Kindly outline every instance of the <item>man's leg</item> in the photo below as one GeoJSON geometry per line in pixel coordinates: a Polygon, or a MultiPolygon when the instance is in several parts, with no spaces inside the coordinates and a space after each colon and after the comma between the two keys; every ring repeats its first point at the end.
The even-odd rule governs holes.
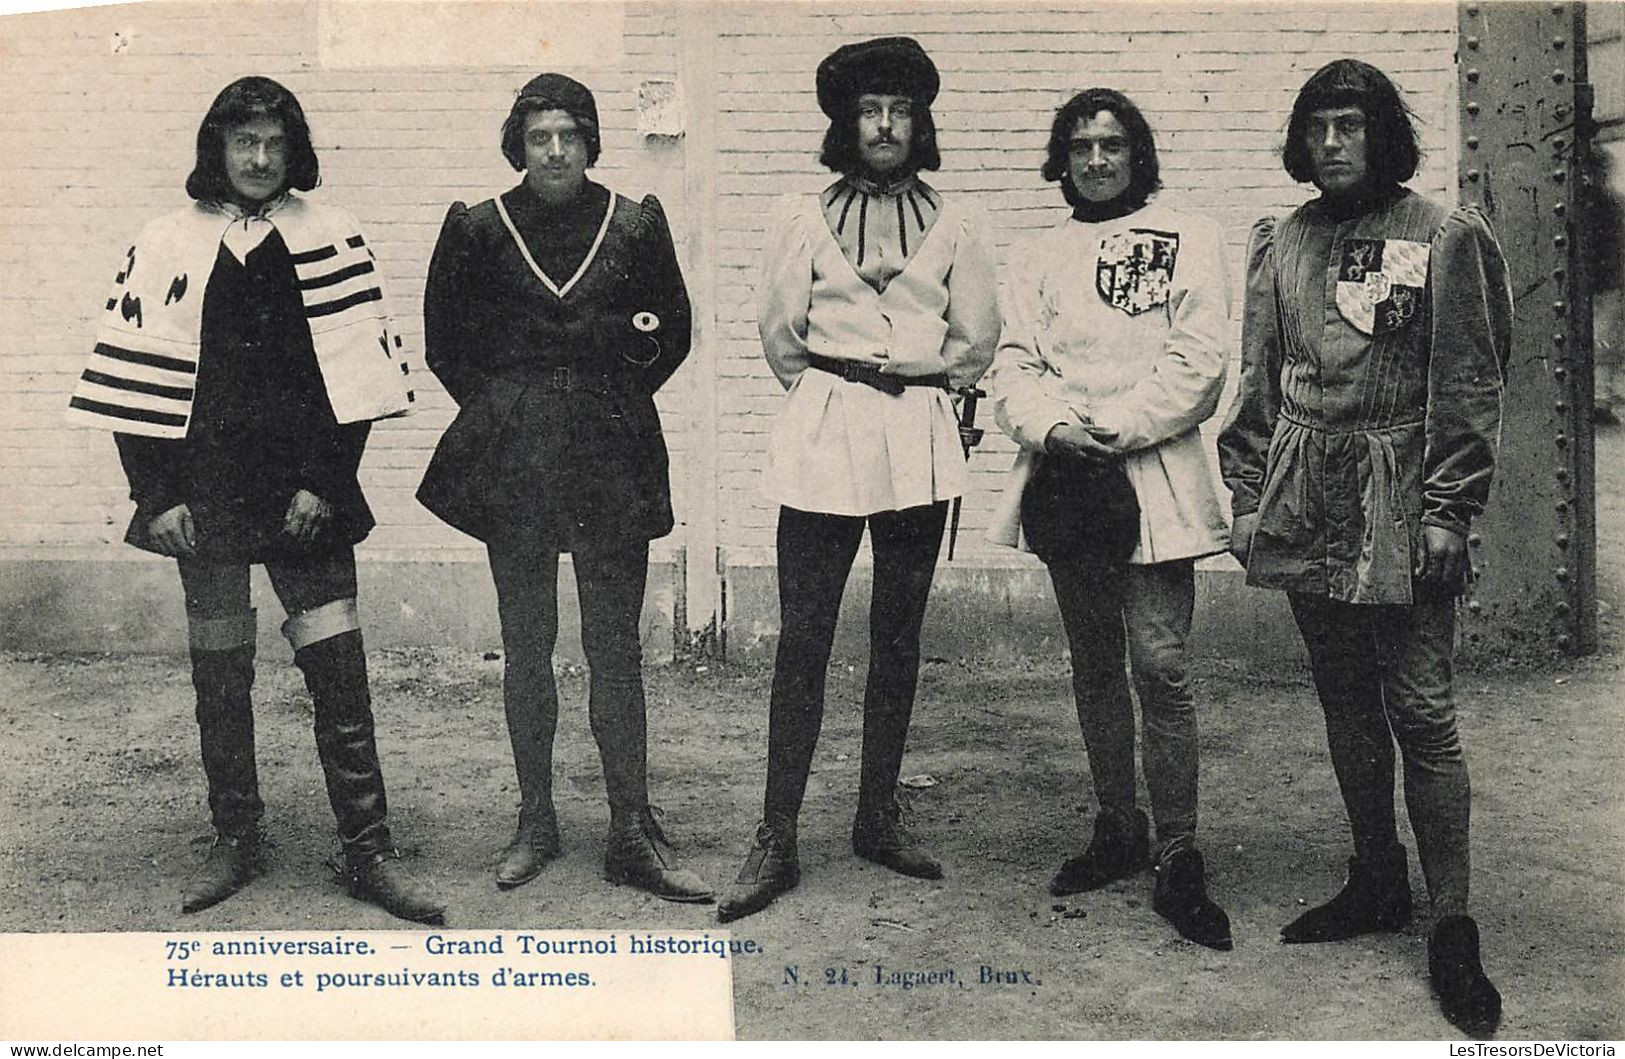
{"type": "Polygon", "coordinates": [[[1148,824],[1144,813],[1136,808],[1134,711],[1125,666],[1124,600],[1126,572],[1124,565],[1084,560],[1048,566],[1069,647],[1074,700],[1098,807],[1092,840],[1083,853],[1067,860],[1050,883],[1051,894],[1061,896],[1092,890],[1142,871],[1150,865],[1148,824]]]}
{"type": "Polygon", "coordinates": [[[260,823],[263,807],[258,788],[251,692],[254,676],[256,621],[249,599],[248,567],[242,564],[217,564],[182,558],[178,563],[185,599],[201,755],[208,786],[208,799],[216,837],[207,859],[185,888],[182,911],[198,911],[231,896],[260,870],[260,823]]]}
{"type": "Polygon", "coordinates": [[[1131,666],[1140,700],[1143,729],[1143,764],[1159,846],[1154,907],[1187,939],[1223,951],[1233,947],[1228,916],[1206,893],[1204,860],[1194,844],[1198,798],[1198,746],[1195,704],[1186,673],[1185,649],[1194,610],[1194,560],[1181,560],[1152,565],[1131,565],[1128,570],[1124,609],[1131,666]]]}
{"type": "Polygon", "coordinates": [[[648,543],[640,541],[608,550],[575,550],[574,557],[581,614],[583,648],[590,668],[589,717],[602,762],[612,817],[604,867],[611,880],[636,886],[668,901],[707,902],[713,897],[710,888],[693,872],[681,869],[649,804],[647,773],[646,701],[644,692],[639,624],[647,577],[648,543]]]}
{"type": "Polygon", "coordinates": [[[356,578],[353,551],[348,547],[303,561],[267,563],[271,583],[289,616],[282,627],[312,698],[317,748],[344,853],[347,877],[352,893],[406,920],[440,922],[444,907],[428,895],[398,865],[387,822],[387,802],[376,748],[366,663],[356,604],[356,578]]]}
{"type": "Polygon", "coordinates": [[[558,630],[557,576],[559,555],[557,548],[522,536],[489,540],[488,557],[496,590],[504,651],[503,703],[521,798],[516,835],[500,856],[496,872],[496,884],[504,890],[518,886],[535,877],[562,849],[552,797],[553,748],[558,716],[558,697],[552,658],[558,630]]]}
{"type": "Polygon", "coordinates": [[[1411,906],[1405,851],[1398,841],[1393,794],[1394,749],[1383,702],[1381,659],[1377,646],[1376,625],[1391,619],[1390,608],[1366,607],[1303,594],[1288,594],[1292,609],[1306,646],[1325,721],[1330,755],[1351,827],[1354,851],[1345,888],[1326,904],[1310,910],[1283,930],[1283,938],[1291,943],[1338,940],[1378,930],[1398,930],[1408,922],[1411,906]]]}
{"type": "Polygon", "coordinates": [[[896,791],[917,689],[922,625],[946,520],[948,501],[892,512],[877,513],[868,517],[875,563],[870,614],[870,659],[865,693],[859,800],[853,836],[854,849],[860,855],[906,875],[933,879],[942,877],[941,864],[901,829],[896,791]]]}
{"type": "Polygon", "coordinates": [[[769,708],[767,773],[762,821],[738,878],[719,903],[718,918],[725,922],[754,913],[800,882],[796,849],[796,826],[824,712],[826,674],[842,595],[865,526],[864,518],[814,513],[781,506],[777,532],[777,558],[781,623],[769,708]]]}
{"type": "Polygon", "coordinates": [[[1470,781],[1457,727],[1453,682],[1455,603],[1453,595],[1419,589],[1415,603],[1381,625],[1377,638],[1383,665],[1385,699],[1389,721],[1402,753],[1406,802],[1435,919],[1429,942],[1429,973],[1447,1018],[1470,1032],[1484,1032],[1498,1024],[1503,998],[1481,967],[1478,926],[1468,914],[1470,867],[1470,781]]]}

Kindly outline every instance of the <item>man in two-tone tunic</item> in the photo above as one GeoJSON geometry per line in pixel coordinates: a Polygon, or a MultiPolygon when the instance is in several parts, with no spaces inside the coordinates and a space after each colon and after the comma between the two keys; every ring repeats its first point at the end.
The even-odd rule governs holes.
{"type": "Polygon", "coordinates": [[[1406,853],[1397,836],[1394,797],[1394,742],[1402,754],[1405,798],[1434,915],[1429,947],[1431,977],[1447,1018],[1474,1031],[1495,1026],[1502,1002],[1480,965],[1477,925],[1468,913],[1470,786],[1457,724],[1452,674],[1456,603],[1465,582],[1467,531],[1486,503],[1495,462],[1513,309],[1506,264],[1485,217],[1474,208],[1448,209],[1401,186],[1417,171],[1417,140],[1399,91],[1381,71],[1356,60],[1338,60],[1313,75],[1297,96],[1282,157],[1288,173],[1322,192],[1281,221],[1266,218],[1254,227],[1249,254],[1240,388],[1219,442],[1222,473],[1232,493],[1233,552],[1246,565],[1248,584],[1285,590],[1309,654],[1354,845],[1346,887],[1329,902],[1308,911],[1282,930],[1285,942],[1327,942],[1405,926],[1412,912],[1406,853]]]}
{"type": "Polygon", "coordinates": [[[315,187],[319,170],[304,115],[295,97],[275,81],[252,76],[232,83],[216,98],[199,131],[196,166],[185,185],[194,204],[149,224],[126,255],[104,312],[94,352],[70,403],[70,421],[114,431],[136,509],[125,540],[137,547],[176,559],[184,592],[200,742],[216,841],[183,892],[182,910],[195,912],[229,897],[262,870],[261,815],[251,705],[257,621],[250,603],[249,566],[262,562],[288,617],[282,627],[312,698],[318,752],[344,853],[344,878],[353,894],[410,921],[439,922],[444,910],[400,867],[390,835],[357,608],[354,546],[374,525],[356,476],[371,421],[404,412],[410,399],[397,341],[388,328],[374,257],[352,216],[294,193],[315,187]]]}
{"type": "Polygon", "coordinates": [[[816,79],[819,104],[830,121],[820,161],[842,176],[825,191],[784,201],[767,238],[756,306],[766,361],[789,392],[774,429],[765,492],[779,507],[777,542],[781,627],[770,706],[768,768],[763,820],[738,880],[718,906],[722,920],[751,914],[797,884],[796,827],[824,709],[824,681],[844,586],[866,527],[874,549],[874,580],[858,803],[851,841],[857,855],[907,876],[940,879],[942,865],[901,827],[895,792],[916,691],[923,617],[950,501],[969,485],[951,391],[975,382],[990,363],[999,332],[995,269],[978,224],[964,205],[928,185],[918,174],[941,165],[930,107],[939,89],[939,72],[921,47],[910,38],[885,38],[844,46],[820,63],[816,79]]]}

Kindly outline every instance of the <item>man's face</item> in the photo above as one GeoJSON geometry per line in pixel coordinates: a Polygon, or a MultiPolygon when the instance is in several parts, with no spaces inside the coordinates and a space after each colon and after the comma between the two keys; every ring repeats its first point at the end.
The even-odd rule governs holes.
{"type": "Polygon", "coordinates": [[[563,110],[533,111],[525,116],[523,136],[526,170],[525,179],[531,190],[546,201],[557,202],[567,201],[579,192],[585,179],[589,155],[588,138],[572,116],[563,110]]]}
{"type": "Polygon", "coordinates": [[[1101,109],[1090,119],[1079,118],[1072,131],[1068,146],[1068,178],[1078,195],[1091,203],[1105,203],[1117,199],[1127,191],[1133,177],[1132,144],[1129,135],[1113,112],[1101,109]]]}
{"type": "Polygon", "coordinates": [[[282,122],[277,118],[265,116],[230,126],[225,131],[225,170],[234,200],[245,206],[256,206],[282,193],[287,187],[287,174],[290,145],[282,122]]]}
{"type": "Polygon", "coordinates": [[[914,102],[908,97],[899,95],[864,93],[857,99],[858,143],[860,160],[870,172],[879,175],[891,174],[907,165],[914,132],[914,102]]]}
{"type": "Polygon", "coordinates": [[[1366,187],[1369,177],[1367,141],[1367,118],[1359,106],[1321,107],[1311,111],[1304,126],[1305,144],[1313,169],[1313,181],[1322,192],[1333,197],[1357,193],[1366,187]]]}

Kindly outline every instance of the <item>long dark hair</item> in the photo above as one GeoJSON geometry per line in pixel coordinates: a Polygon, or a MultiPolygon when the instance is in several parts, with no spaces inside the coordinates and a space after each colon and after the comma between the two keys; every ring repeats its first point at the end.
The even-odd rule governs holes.
{"type": "MultiPolygon", "coordinates": [[[[863,167],[859,146],[857,111],[855,97],[846,112],[839,118],[832,120],[823,139],[819,159],[820,163],[833,171],[845,174],[859,173],[863,167]]],[[[906,169],[918,171],[935,171],[941,168],[941,158],[934,121],[930,108],[916,103],[912,109],[912,135],[906,169]]]]}
{"type": "Polygon", "coordinates": [[[319,184],[319,166],[311,141],[308,123],[295,96],[278,82],[261,76],[248,76],[233,82],[220,92],[211,105],[197,132],[195,165],[185,184],[186,191],[195,201],[218,202],[231,198],[231,189],[225,167],[225,133],[230,128],[258,118],[273,118],[280,121],[289,146],[287,186],[302,191],[309,191],[319,184]]]}
{"type": "Polygon", "coordinates": [[[1358,106],[1366,117],[1366,163],[1374,189],[1394,187],[1414,177],[1422,156],[1411,113],[1395,83],[1374,65],[1346,57],[1323,66],[1304,83],[1296,98],[1281,152],[1283,167],[1296,182],[1312,183],[1315,173],[1305,131],[1310,114],[1317,109],[1358,106]]]}
{"type": "Polygon", "coordinates": [[[1152,130],[1139,108],[1124,94],[1116,90],[1096,87],[1081,91],[1056,111],[1049,137],[1046,160],[1040,172],[1044,180],[1059,183],[1067,204],[1076,207],[1085,202],[1067,178],[1071,136],[1079,120],[1087,121],[1103,110],[1113,114],[1129,135],[1131,147],[1131,178],[1122,198],[1142,204],[1161,187],[1159,163],[1152,130]]]}

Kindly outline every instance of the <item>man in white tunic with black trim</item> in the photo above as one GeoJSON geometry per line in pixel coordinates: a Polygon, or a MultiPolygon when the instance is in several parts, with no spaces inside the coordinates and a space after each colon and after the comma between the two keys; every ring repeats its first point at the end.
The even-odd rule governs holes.
{"type": "Polygon", "coordinates": [[[182,910],[199,911],[232,895],[264,869],[251,695],[257,628],[249,590],[249,564],[262,562],[288,617],[283,628],[312,699],[318,752],[344,855],[343,876],[353,894],[409,921],[440,922],[443,908],[399,864],[390,835],[357,607],[354,547],[375,524],[356,477],[371,421],[406,411],[410,398],[398,341],[389,329],[373,253],[348,212],[294,194],[317,186],[318,164],[303,111],[288,89],[261,76],[233,82],[215,99],[198,132],[196,165],[185,186],[194,204],[148,224],[123,260],[89,362],[70,402],[69,421],[113,431],[136,506],[126,542],[176,559],[184,591],[197,718],[215,842],[184,889],[182,910]]]}
{"type": "Polygon", "coordinates": [[[976,382],[991,361],[999,330],[995,268],[973,212],[920,180],[919,172],[941,166],[931,111],[940,83],[936,67],[916,41],[896,36],[847,45],[830,55],[816,72],[819,104],[831,121],[820,159],[842,177],[819,194],[783,202],[765,244],[757,310],[765,357],[789,394],[774,429],[765,493],[780,506],[777,537],[781,632],[770,704],[768,766],[763,818],[741,874],[718,908],[723,921],[754,913],[800,882],[795,831],[824,709],[825,677],[842,593],[866,525],[875,557],[860,785],[852,842],[857,855],[907,876],[940,879],[942,865],[902,828],[895,794],[917,683],[921,626],[950,502],[969,486],[951,391],[976,382]]]}

